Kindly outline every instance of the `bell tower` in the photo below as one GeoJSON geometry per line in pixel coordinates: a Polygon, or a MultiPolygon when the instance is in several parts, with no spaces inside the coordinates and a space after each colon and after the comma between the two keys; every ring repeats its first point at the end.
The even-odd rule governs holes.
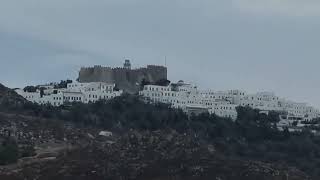
{"type": "Polygon", "coordinates": [[[129,59],[126,59],[124,64],[124,68],[127,69],[131,69],[131,64],[129,59]]]}

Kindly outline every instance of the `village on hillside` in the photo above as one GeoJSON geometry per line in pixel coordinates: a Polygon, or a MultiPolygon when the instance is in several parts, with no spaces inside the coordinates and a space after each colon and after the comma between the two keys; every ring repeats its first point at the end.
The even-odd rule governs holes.
{"type": "Polygon", "coordinates": [[[115,68],[96,66],[89,68],[82,68],[79,73],[79,78],[75,81],[63,81],[59,84],[50,84],[34,86],[29,86],[23,89],[15,89],[15,91],[29,101],[42,105],[49,104],[53,106],[60,106],[75,102],[87,103],[111,99],[120,96],[124,93],[137,94],[145,101],[152,103],[164,103],[169,105],[173,108],[178,108],[190,114],[196,114],[205,113],[214,114],[218,116],[236,120],[237,116],[236,106],[247,106],[255,109],[259,109],[261,113],[268,113],[272,111],[279,112],[280,121],[277,125],[280,130],[288,127],[292,131],[301,131],[302,127],[313,125],[319,125],[315,122],[320,116],[319,110],[305,103],[294,102],[277,96],[272,92],[260,92],[253,94],[249,94],[244,91],[238,90],[219,91],[211,90],[203,90],[194,85],[181,81],[172,84],[167,78],[167,67],[150,65],[145,68],[132,69],[130,61],[126,60],[122,68],[115,68]]]}

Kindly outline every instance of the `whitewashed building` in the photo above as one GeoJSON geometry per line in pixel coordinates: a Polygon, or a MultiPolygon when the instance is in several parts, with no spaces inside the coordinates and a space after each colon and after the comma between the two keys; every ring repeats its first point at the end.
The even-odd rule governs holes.
{"type": "Polygon", "coordinates": [[[256,94],[248,95],[244,96],[240,101],[239,105],[244,106],[249,106],[255,109],[259,109],[263,111],[276,111],[281,112],[287,116],[288,118],[286,119],[293,119],[301,121],[310,121],[316,118],[320,117],[319,115],[320,115],[319,111],[315,108],[307,105],[307,103],[299,103],[291,101],[286,100],[282,98],[277,97],[274,93],[270,92],[261,92],[256,94]]]}
{"type": "Polygon", "coordinates": [[[39,104],[50,104],[54,106],[58,106],[63,105],[67,103],[78,102],[87,103],[91,102],[95,102],[102,99],[110,99],[121,95],[123,91],[114,91],[115,85],[116,84],[112,84],[100,82],[83,83],[75,82],[67,84],[67,88],[60,89],[56,89],[51,87],[44,88],[43,93],[39,89],[35,92],[26,92],[21,89],[16,89],[17,93],[22,96],[29,101],[39,104]]]}
{"type": "Polygon", "coordinates": [[[187,111],[191,109],[205,110],[211,114],[215,114],[222,117],[226,117],[235,120],[237,117],[236,107],[241,106],[248,106],[255,109],[258,109],[264,112],[275,111],[280,112],[288,117],[286,118],[289,119],[303,121],[309,121],[320,116],[320,114],[318,110],[304,103],[298,103],[279,98],[272,92],[261,92],[254,94],[247,94],[246,92],[239,90],[218,91],[208,90],[200,90],[195,86],[180,81],[177,83],[173,83],[168,86],[148,85],[144,86],[143,90],[138,93],[146,100],[153,103],[163,103],[170,104],[174,108],[178,108],[187,111]]]}
{"type": "Polygon", "coordinates": [[[243,96],[240,100],[240,103],[237,105],[244,106],[249,106],[255,109],[259,109],[265,111],[281,111],[282,109],[279,103],[279,99],[274,93],[270,92],[259,92],[259,93],[247,95],[243,96]]]}
{"type": "Polygon", "coordinates": [[[217,98],[213,97],[215,95],[207,94],[210,92],[205,92],[199,91],[197,87],[190,84],[184,83],[182,80],[177,83],[173,83],[168,86],[148,85],[144,86],[143,90],[139,92],[139,95],[143,97],[146,100],[153,103],[165,103],[171,105],[171,107],[181,109],[187,112],[191,112],[195,113],[200,112],[206,112],[220,116],[230,118],[234,120],[237,118],[236,105],[232,104],[228,101],[225,101],[221,94],[221,96],[217,95],[217,98]]]}

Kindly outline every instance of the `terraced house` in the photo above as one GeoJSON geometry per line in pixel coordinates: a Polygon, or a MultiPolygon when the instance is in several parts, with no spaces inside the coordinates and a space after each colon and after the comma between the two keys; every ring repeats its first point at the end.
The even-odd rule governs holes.
{"type": "Polygon", "coordinates": [[[54,106],[58,106],[74,102],[80,102],[84,103],[95,102],[102,99],[110,99],[121,95],[122,91],[115,90],[115,84],[106,83],[102,82],[97,82],[83,83],[75,82],[67,84],[67,88],[56,88],[53,86],[47,86],[41,89],[37,89],[36,92],[28,92],[21,89],[16,89],[15,91],[29,101],[40,104],[49,104],[54,106]]]}
{"type": "Polygon", "coordinates": [[[240,90],[217,91],[209,90],[199,90],[196,86],[180,81],[177,83],[172,83],[168,86],[150,85],[146,85],[139,93],[145,100],[154,103],[164,103],[169,104],[174,108],[179,108],[187,112],[208,112],[211,114],[215,114],[222,117],[230,118],[234,120],[237,118],[236,106],[248,106],[252,108],[261,110],[261,112],[266,113],[272,111],[276,111],[282,114],[281,118],[285,121],[290,122],[290,119],[301,122],[306,121],[310,121],[316,118],[320,117],[319,111],[313,107],[309,106],[305,103],[299,103],[291,101],[278,97],[272,92],[259,92],[255,94],[249,94],[240,90]]]}

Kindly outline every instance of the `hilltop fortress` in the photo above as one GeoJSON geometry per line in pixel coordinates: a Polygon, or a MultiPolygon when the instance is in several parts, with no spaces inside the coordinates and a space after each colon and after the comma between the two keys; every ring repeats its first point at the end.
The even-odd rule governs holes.
{"type": "Polygon", "coordinates": [[[80,69],[78,82],[67,82],[65,87],[61,87],[54,85],[39,85],[35,91],[30,91],[23,89],[16,89],[15,91],[29,101],[43,105],[50,104],[54,106],[59,106],[74,102],[80,102],[85,103],[96,102],[103,99],[108,100],[120,96],[125,92],[133,94],[136,93],[145,101],[149,103],[161,103],[168,104],[170,107],[180,109],[190,114],[208,113],[234,120],[238,117],[237,107],[241,106],[259,110],[259,113],[266,114],[275,112],[279,113],[279,122],[276,124],[278,129],[283,130],[290,127],[289,131],[302,131],[305,126],[312,126],[316,123],[317,125],[320,117],[320,111],[317,109],[305,103],[294,102],[277,96],[272,92],[259,92],[254,94],[250,94],[241,90],[229,90],[225,91],[205,90],[200,89],[196,86],[185,82],[181,80],[176,83],[172,83],[167,80],[167,67],[151,65],[144,68],[132,69],[130,61],[126,60],[122,68],[114,68],[98,66],[80,69]]]}
{"type": "Polygon", "coordinates": [[[142,81],[144,80],[148,82],[153,83],[163,79],[167,79],[167,68],[163,66],[149,65],[146,67],[135,69],[131,69],[131,64],[129,60],[125,60],[124,66],[115,68],[98,66],[90,67],[84,67],[80,69],[78,81],[82,83],[85,82],[98,82],[115,83],[118,88],[123,90],[129,93],[134,93],[138,92],[142,81]]]}

